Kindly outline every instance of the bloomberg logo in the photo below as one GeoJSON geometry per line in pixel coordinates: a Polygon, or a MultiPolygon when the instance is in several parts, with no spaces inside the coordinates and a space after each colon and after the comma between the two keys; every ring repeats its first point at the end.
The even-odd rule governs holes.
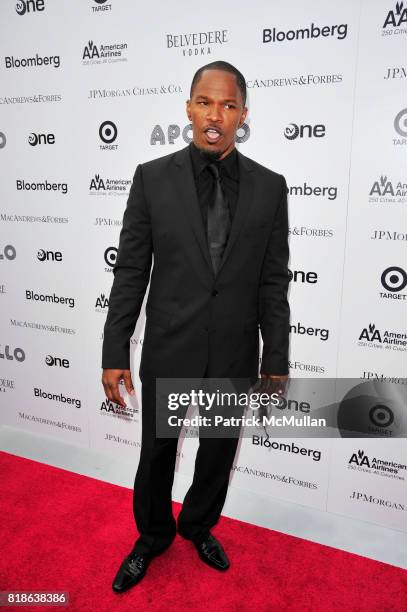
{"type": "Polygon", "coordinates": [[[272,29],[268,28],[263,29],[263,43],[277,42],[297,40],[312,39],[323,37],[335,37],[339,40],[344,39],[347,35],[347,24],[336,25],[319,27],[312,23],[307,27],[295,30],[279,31],[274,27],[272,29]]]}

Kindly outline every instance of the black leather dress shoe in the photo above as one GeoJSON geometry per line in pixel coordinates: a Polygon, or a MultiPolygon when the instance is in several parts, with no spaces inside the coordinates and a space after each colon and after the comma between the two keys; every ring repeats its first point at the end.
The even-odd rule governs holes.
{"type": "Polygon", "coordinates": [[[222,546],[218,540],[210,533],[205,540],[201,542],[194,542],[195,546],[202,561],[211,567],[220,570],[226,570],[230,567],[230,563],[222,546]]]}
{"type": "Polygon", "coordinates": [[[150,560],[148,556],[141,555],[132,551],[130,554],[126,556],[122,563],[114,580],[112,586],[113,591],[118,592],[124,592],[141,581],[145,574],[150,560]]]}

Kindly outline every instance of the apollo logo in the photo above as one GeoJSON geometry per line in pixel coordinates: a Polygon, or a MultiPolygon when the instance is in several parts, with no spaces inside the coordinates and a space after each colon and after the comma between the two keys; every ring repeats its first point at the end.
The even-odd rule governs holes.
{"type": "MultiPolygon", "coordinates": [[[[150,144],[153,145],[159,144],[164,146],[168,140],[168,144],[175,144],[175,141],[181,136],[184,141],[188,144],[192,142],[192,124],[187,125],[181,130],[180,126],[176,124],[170,124],[165,133],[163,128],[159,125],[154,126],[150,139],[150,144]]],[[[245,122],[237,132],[236,137],[236,142],[241,143],[246,142],[250,136],[250,128],[245,122]]]]}
{"type": "Polygon", "coordinates": [[[7,140],[5,134],[2,132],[0,132],[0,149],[4,148],[6,145],[7,140]]]}
{"type": "Polygon", "coordinates": [[[290,123],[284,130],[284,136],[289,140],[294,140],[298,138],[323,138],[326,134],[326,127],[321,124],[317,124],[313,126],[306,124],[302,125],[298,125],[294,123],[290,123]]]}
{"type": "Polygon", "coordinates": [[[47,355],[45,358],[45,364],[48,366],[53,367],[57,366],[58,367],[69,368],[70,366],[69,360],[64,358],[56,357],[51,355],[47,355]]]}
{"type": "Polygon", "coordinates": [[[22,16],[27,13],[34,12],[41,12],[45,10],[44,0],[19,0],[16,5],[15,9],[18,15],[22,16]]]}
{"type": "Polygon", "coordinates": [[[45,251],[44,249],[40,249],[37,253],[37,259],[41,262],[50,261],[54,261],[61,262],[62,260],[62,253],[58,251],[52,252],[54,251],[45,251]]]}
{"type": "Polygon", "coordinates": [[[16,250],[14,246],[10,245],[6,245],[1,252],[1,249],[0,252],[0,260],[6,259],[11,261],[15,259],[16,257],[16,250]]]}
{"type": "Polygon", "coordinates": [[[15,360],[19,362],[23,362],[26,358],[25,353],[23,349],[18,347],[11,350],[9,345],[5,345],[4,354],[1,349],[1,344],[0,346],[0,359],[15,360]]]}
{"type": "Polygon", "coordinates": [[[39,134],[31,133],[28,138],[28,142],[32,147],[43,144],[55,144],[55,135],[50,133],[51,134],[39,134]]]}

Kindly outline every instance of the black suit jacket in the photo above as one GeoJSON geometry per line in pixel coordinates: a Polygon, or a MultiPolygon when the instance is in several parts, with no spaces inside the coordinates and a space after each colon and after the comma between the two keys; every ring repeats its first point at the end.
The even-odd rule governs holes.
{"type": "Polygon", "coordinates": [[[142,381],[157,377],[201,377],[207,368],[208,377],[257,377],[259,362],[259,324],[263,340],[261,373],[288,374],[289,306],[287,299],[289,250],[288,245],[287,191],[285,178],[238,153],[240,184],[238,201],[227,245],[217,275],[213,271],[194,181],[189,146],[177,152],[140,165],[136,169],[124,216],[104,332],[102,368],[130,368],[129,342],[137,321],[149,281],[150,289],[146,305],[146,323],[139,374],[142,381]]]}

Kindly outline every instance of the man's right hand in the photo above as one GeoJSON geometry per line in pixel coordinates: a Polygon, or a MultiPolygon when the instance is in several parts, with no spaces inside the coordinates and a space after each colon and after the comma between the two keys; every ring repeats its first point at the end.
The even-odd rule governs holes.
{"type": "Polygon", "coordinates": [[[130,396],[135,394],[135,393],[132,381],[131,372],[130,370],[103,368],[102,382],[106,396],[109,400],[123,407],[127,406],[119,391],[119,381],[123,379],[126,390],[130,396]]]}

